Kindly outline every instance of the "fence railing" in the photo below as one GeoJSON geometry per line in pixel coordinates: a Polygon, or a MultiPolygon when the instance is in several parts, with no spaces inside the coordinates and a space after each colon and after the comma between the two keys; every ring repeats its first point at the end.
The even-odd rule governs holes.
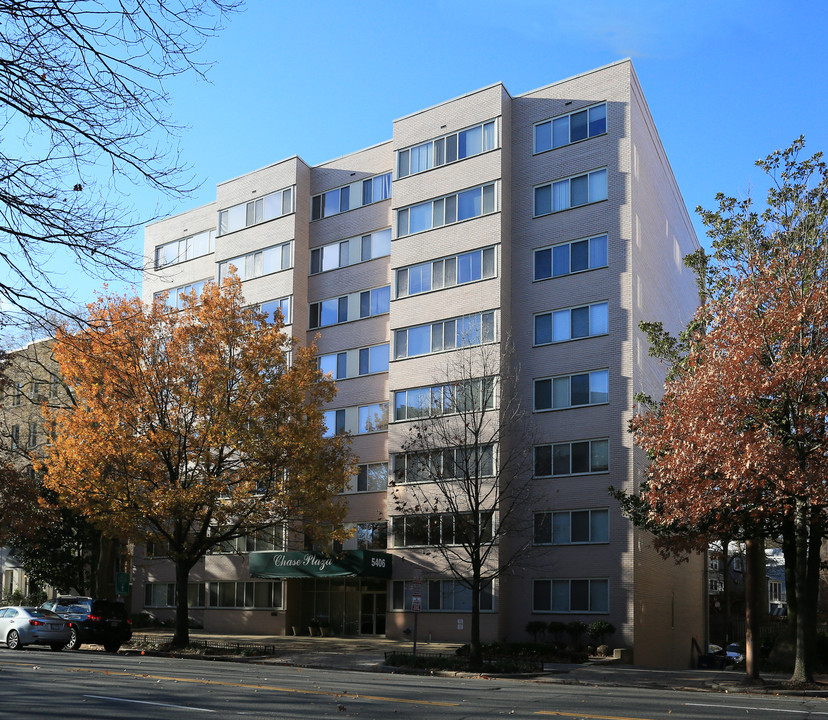
{"type": "MultiPolygon", "coordinates": [[[[215,651],[230,651],[239,654],[247,652],[265,655],[276,654],[276,646],[272,644],[211,640],[204,640],[191,638],[188,647],[192,649],[200,649],[206,652],[215,651]]],[[[152,645],[161,646],[172,642],[173,635],[164,636],[163,635],[133,635],[129,645],[152,645]]]]}

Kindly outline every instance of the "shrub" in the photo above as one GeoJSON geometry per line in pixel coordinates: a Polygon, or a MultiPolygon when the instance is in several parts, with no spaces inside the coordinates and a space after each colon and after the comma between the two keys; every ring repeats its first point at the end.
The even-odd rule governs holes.
{"type": "Polygon", "coordinates": [[[611,651],[609,646],[605,644],[601,644],[597,649],[597,654],[602,657],[609,657],[611,651]]]}
{"type": "Polygon", "coordinates": [[[606,636],[614,634],[615,628],[610,622],[599,620],[590,624],[587,630],[589,637],[599,645],[603,644],[606,636]]]}
{"type": "Polygon", "coordinates": [[[537,642],[539,636],[545,635],[547,624],[545,621],[529,621],[526,626],[525,629],[527,633],[533,636],[533,640],[537,642]]]}
{"type": "Polygon", "coordinates": [[[566,625],[560,621],[552,621],[548,623],[548,630],[552,636],[555,642],[562,642],[562,636],[566,629],[566,625]]]}
{"type": "Polygon", "coordinates": [[[574,646],[578,644],[583,634],[587,629],[587,625],[581,621],[573,621],[565,625],[566,632],[570,637],[574,646]]]}

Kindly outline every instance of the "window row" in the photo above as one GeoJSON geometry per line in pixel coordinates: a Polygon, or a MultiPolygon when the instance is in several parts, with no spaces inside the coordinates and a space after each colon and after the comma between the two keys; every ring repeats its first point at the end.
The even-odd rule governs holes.
{"type": "Polygon", "coordinates": [[[552,545],[574,544],[603,543],[609,542],[609,513],[607,509],[586,510],[551,512],[535,513],[533,541],[536,545],[552,545]]]}
{"type": "Polygon", "coordinates": [[[352,265],[390,254],[391,236],[391,227],[368,234],[349,238],[312,249],[310,253],[310,274],[316,274],[352,265]]]}
{"type": "Polygon", "coordinates": [[[358,492],[372,492],[383,491],[387,489],[388,481],[388,463],[384,462],[374,463],[361,464],[357,466],[357,473],[351,477],[345,492],[349,493],[358,492]]]}
{"type": "Polygon", "coordinates": [[[162,297],[166,296],[166,305],[172,308],[183,309],[184,305],[184,301],[183,296],[187,296],[193,293],[198,297],[202,294],[205,286],[208,282],[212,282],[212,278],[209,278],[200,280],[165,291],[159,291],[154,294],[154,301],[158,302],[162,297]]]}
{"type": "Polygon", "coordinates": [[[609,613],[609,582],[607,578],[591,579],[539,579],[533,580],[533,612],[578,613],[609,613]]]}
{"type": "Polygon", "coordinates": [[[309,307],[309,329],[315,329],[387,313],[390,309],[390,286],[377,288],[336,298],[311,303],[309,307]]]}
{"type": "Polygon", "coordinates": [[[257,199],[230,207],[219,212],[219,235],[222,235],[289,214],[294,211],[294,197],[293,186],[270,194],[257,199]]]}
{"type": "MultiPolygon", "coordinates": [[[[456,580],[428,580],[417,585],[422,609],[430,611],[441,611],[470,612],[472,608],[472,596],[471,589],[456,580]]],[[[412,581],[404,580],[394,580],[392,584],[392,592],[391,605],[392,610],[411,610],[415,586],[412,581]]],[[[479,604],[481,610],[490,611],[494,609],[494,599],[491,583],[487,583],[480,593],[479,604]]]]}
{"type": "MultiPolygon", "coordinates": [[[[281,581],[250,581],[246,582],[226,582],[188,583],[188,607],[252,608],[275,609],[283,609],[283,589],[281,581]]],[[[176,597],[175,583],[146,583],[144,589],[144,607],[176,607],[176,597]]]]}
{"type": "Polygon", "coordinates": [[[608,266],[607,241],[606,234],[594,237],[555,245],[551,247],[539,249],[534,252],[534,280],[541,280],[608,266]]]}
{"type": "Polygon", "coordinates": [[[395,359],[411,357],[493,342],[495,337],[494,311],[468,315],[424,325],[395,330],[395,359]]]}
{"type": "Polygon", "coordinates": [[[494,445],[485,445],[476,448],[472,447],[448,448],[440,451],[403,453],[395,455],[394,476],[397,483],[437,482],[454,479],[493,477],[495,473],[494,445]]]}
{"type": "MultiPolygon", "coordinates": [[[[35,448],[38,444],[38,437],[40,424],[36,422],[32,422],[28,424],[28,439],[25,449],[30,449],[35,448]]],[[[21,429],[19,424],[13,424],[10,429],[11,450],[21,449],[21,429]]],[[[47,444],[51,441],[47,432],[46,439],[47,444]]]]}
{"type": "Polygon", "coordinates": [[[405,208],[397,211],[397,238],[449,224],[469,219],[494,212],[496,208],[495,182],[405,208]]]}
{"type": "Polygon", "coordinates": [[[534,126],[534,152],[539,153],[603,134],[607,133],[606,112],[606,102],[597,105],[546,121],[538,123],[534,126]]]}
{"type": "Polygon", "coordinates": [[[590,305],[559,310],[535,315],[534,322],[534,345],[541,345],[594,336],[608,334],[608,302],[603,302],[590,305]]]}
{"type": "Polygon", "coordinates": [[[347,432],[353,434],[363,434],[387,430],[389,404],[385,402],[356,407],[342,408],[323,412],[326,429],[324,437],[347,432]]]}
{"type": "Polygon", "coordinates": [[[463,159],[495,148],[497,144],[495,121],[494,120],[398,151],[397,174],[398,179],[463,159]]]}
{"type": "Polygon", "coordinates": [[[597,404],[608,403],[608,370],[600,370],[591,372],[534,380],[534,411],[543,411],[597,404]]]}
{"type": "Polygon", "coordinates": [[[283,551],[287,549],[287,528],[283,523],[271,527],[265,528],[255,533],[241,536],[225,541],[211,549],[211,554],[234,554],[258,551],[283,551]]]}
{"type": "Polygon", "coordinates": [[[481,512],[477,517],[477,527],[475,527],[475,513],[442,513],[427,515],[406,515],[393,518],[393,530],[394,546],[398,548],[403,547],[448,545],[466,545],[473,542],[478,536],[483,543],[492,542],[492,512],[481,512]]]}
{"type": "Polygon", "coordinates": [[[319,368],[324,374],[328,374],[335,380],[339,380],[387,371],[389,366],[389,343],[379,345],[322,355],[318,357],[319,368]]]}
{"type": "Polygon", "coordinates": [[[534,216],[536,217],[607,199],[607,170],[605,168],[538,186],[534,189],[534,216]]]}
{"type": "Polygon", "coordinates": [[[492,376],[443,385],[423,387],[394,392],[395,408],[394,421],[412,420],[424,417],[458,413],[478,413],[495,408],[495,382],[492,376]]]}
{"type": "Polygon", "coordinates": [[[17,381],[12,384],[11,401],[12,406],[20,406],[24,397],[33,403],[39,403],[46,399],[45,395],[48,387],[48,398],[54,398],[58,396],[61,382],[59,376],[51,373],[48,381],[35,378],[30,383],[25,384],[21,381],[17,381]],[[27,397],[27,384],[29,394],[27,397]]]}
{"type": "Polygon", "coordinates": [[[359,181],[312,196],[311,201],[311,221],[317,220],[381,201],[391,197],[391,173],[389,172],[359,181]]]}
{"type": "Polygon", "coordinates": [[[155,268],[158,269],[209,254],[214,252],[215,230],[212,229],[157,246],[155,253],[155,268]]]}
{"type": "Polygon", "coordinates": [[[219,264],[219,280],[220,284],[231,272],[231,267],[235,268],[236,273],[240,280],[244,281],[283,270],[292,267],[291,256],[291,242],[287,242],[224,261],[219,264]]]}
{"type": "Polygon", "coordinates": [[[536,446],[534,450],[534,476],[541,477],[563,476],[604,472],[608,471],[608,458],[609,444],[607,439],[590,440],[570,442],[536,446]]]}
{"type": "Polygon", "coordinates": [[[490,247],[396,270],[396,297],[399,298],[476,281],[496,276],[495,258],[495,247],[490,247]]]}

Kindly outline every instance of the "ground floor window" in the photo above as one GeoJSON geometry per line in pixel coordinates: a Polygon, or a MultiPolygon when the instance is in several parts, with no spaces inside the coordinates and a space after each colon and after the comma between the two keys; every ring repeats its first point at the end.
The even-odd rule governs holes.
{"type": "Polygon", "coordinates": [[[279,609],[283,608],[283,590],[281,581],[259,581],[237,582],[208,582],[208,597],[209,607],[234,608],[260,608],[279,609]]]}
{"type": "MultiPolygon", "coordinates": [[[[145,607],[152,607],[159,608],[176,606],[176,594],[175,583],[145,583],[145,596],[144,603],[145,607]]],[[[206,588],[204,583],[188,583],[188,607],[204,607],[206,604],[206,588]]]]}
{"type": "MultiPolygon", "coordinates": [[[[471,612],[472,608],[472,596],[470,588],[456,580],[430,580],[420,583],[422,610],[437,611],[471,612]]],[[[392,610],[411,610],[414,586],[411,580],[394,580],[392,586],[392,610]]],[[[485,584],[480,596],[480,609],[484,611],[492,611],[494,607],[494,596],[491,582],[485,584]]]]}
{"type": "Polygon", "coordinates": [[[609,586],[608,579],[538,579],[533,581],[533,612],[584,613],[609,613],[609,586]]]}

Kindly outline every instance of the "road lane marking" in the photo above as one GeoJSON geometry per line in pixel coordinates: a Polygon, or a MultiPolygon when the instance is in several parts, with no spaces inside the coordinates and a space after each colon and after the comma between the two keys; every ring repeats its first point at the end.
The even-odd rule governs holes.
{"type": "Polygon", "coordinates": [[[793,713],[808,715],[828,715],[828,712],[813,711],[805,710],[777,708],[758,707],[717,704],[684,703],[685,706],[704,707],[723,709],[734,709],[759,711],[768,712],[793,713]]]}
{"type": "Polygon", "coordinates": [[[653,719],[635,717],[598,715],[582,713],[575,713],[556,711],[536,711],[534,714],[548,715],[562,717],[581,718],[585,720],[651,720],[653,719]]]}
{"type": "Polygon", "coordinates": [[[106,696],[90,695],[85,695],[82,697],[89,698],[107,700],[117,702],[140,704],[164,707],[212,713],[217,712],[214,710],[166,703],[152,702],[106,696]]]}
{"type": "MultiPolygon", "coordinates": [[[[114,671],[108,670],[84,668],[69,668],[66,672],[74,672],[106,675],[118,677],[131,677],[139,679],[148,679],[187,683],[221,686],[273,691],[297,694],[315,695],[346,699],[374,700],[387,702],[444,707],[457,707],[461,703],[420,700],[414,700],[405,698],[368,695],[358,692],[353,693],[293,688],[278,686],[211,680],[200,678],[189,678],[114,671]]],[[[627,719],[631,720],[643,720],[641,719],[627,719]]]]}

